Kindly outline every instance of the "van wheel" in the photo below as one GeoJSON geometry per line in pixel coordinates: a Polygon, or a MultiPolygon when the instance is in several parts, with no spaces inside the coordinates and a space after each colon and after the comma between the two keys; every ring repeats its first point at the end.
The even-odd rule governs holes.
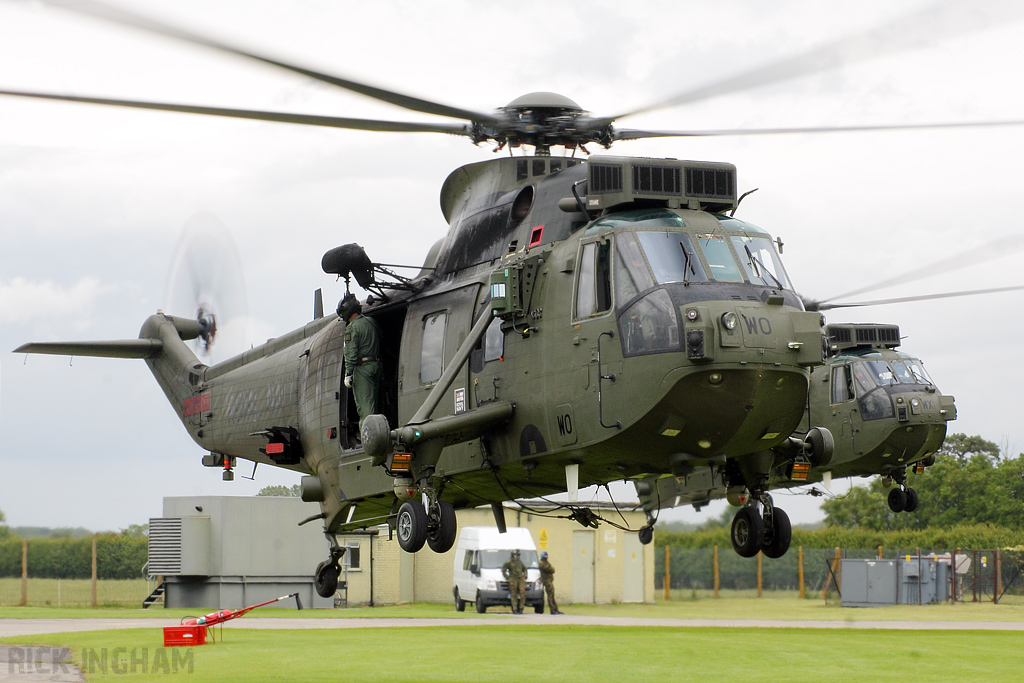
{"type": "Polygon", "coordinates": [[[475,602],[476,609],[477,613],[482,614],[486,613],[487,608],[479,594],[477,594],[475,602]]]}
{"type": "Polygon", "coordinates": [[[455,591],[455,604],[457,612],[465,612],[466,602],[459,595],[458,588],[455,591]]]}
{"type": "Polygon", "coordinates": [[[544,609],[545,607],[543,602],[539,604],[534,606],[534,610],[536,614],[542,614],[544,613],[544,609]]]}

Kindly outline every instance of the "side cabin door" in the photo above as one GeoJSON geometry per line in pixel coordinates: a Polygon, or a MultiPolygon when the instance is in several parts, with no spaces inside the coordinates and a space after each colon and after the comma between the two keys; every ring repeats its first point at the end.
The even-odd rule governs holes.
{"type": "MultiPolygon", "coordinates": [[[[406,424],[422,405],[471,329],[481,287],[478,282],[465,287],[420,299],[410,304],[406,315],[401,348],[401,360],[398,373],[399,424],[406,424]]],[[[470,409],[469,362],[462,369],[434,411],[433,416],[451,415],[470,409]]]]}
{"type": "MultiPolygon", "coordinates": [[[[614,424],[617,418],[609,414],[611,399],[608,390],[615,390],[610,382],[601,380],[600,375],[622,374],[622,356],[613,307],[611,275],[613,250],[611,234],[586,240],[579,245],[571,306],[571,327],[572,347],[575,351],[574,365],[578,376],[576,384],[580,391],[574,406],[563,406],[556,410],[566,424],[580,425],[591,424],[598,434],[602,431],[596,426],[614,424]],[[599,399],[597,389],[600,381],[602,391],[599,399]]],[[[576,440],[575,427],[571,433],[564,428],[559,429],[560,445],[568,445],[576,440]]],[[[588,435],[583,433],[582,438],[587,439],[588,435]]]]}
{"type": "Polygon", "coordinates": [[[851,363],[833,365],[831,369],[830,398],[830,404],[834,422],[829,425],[838,444],[841,440],[847,442],[852,452],[856,449],[856,440],[855,435],[860,421],[856,399],[857,395],[851,363]]]}

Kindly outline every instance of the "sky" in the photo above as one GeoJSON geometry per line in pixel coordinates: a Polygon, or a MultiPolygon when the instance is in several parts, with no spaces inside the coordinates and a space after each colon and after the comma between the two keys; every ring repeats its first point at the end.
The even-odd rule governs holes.
{"type": "MultiPolygon", "coordinates": [[[[182,236],[198,232],[222,265],[237,259],[238,283],[230,292],[245,328],[217,345],[214,361],[309,322],[314,289],[322,288],[328,310],[343,295],[343,284],[320,270],[320,256],[334,246],[357,241],[376,262],[417,264],[447,229],[437,199],[446,175],[461,165],[493,158],[492,147],[445,135],[372,133],[0,97],[0,432],[0,507],[11,526],[82,526],[95,530],[123,528],[159,516],[164,495],[251,495],[267,484],[296,484],[298,476],[284,471],[239,465],[233,483],[199,464],[204,452],[189,439],[142,361],[34,356],[9,353],[25,341],[135,338],[144,319],[159,309],[191,316],[167,282],[182,279],[176,255],[182,236]]],[[[476,111],[489,111],[533,90],[559,92],[595,114],[616,114],[883,26],[907,11],[921,10],[913,29],[900,29],[902,51],[886,39],[853,65],[622,119],[618,126],[664,130],[1024,120],[1019,68],[1024,62],[1024,22],[1013,2],[984,3],[984,17],[966,3],[888,2],[624,1],[483,3],[466,1],[341,3],[324,0],[134,0],[133,9],[262,52],[383,87],[476,111]]],[[[964,129],[662,139],[619,142],[609,153],[733,162],[741,191],[759,189],[745,199],[736,215],[783,239],[785,265],[799,292],[810,298],[829,298],[926,267],[930,277],[851,297],[860,300],[1022,284],[1024,126],[964,129]],[[984,247],[998,257],[979,264],[970,256],[984,247]]],[[[84,18],[35,2],[0,2],[0,88],[408,121],[435,120],[236,57],[84,18]]],[[[906,351],[919,355],[942,391],[955,396],[959,414],[950,431],[982,435],[1014,455],[1024,451],[1021,395],[1024,292],[828,312],[828,322],[898,322],[906,351]]],[[[819,498],[776,497],[796,523],[820,520],[819,498]]],[[[724,502],[698,514],[687,508],[661,517],[699,521],[720,515],[724,502]]]]}

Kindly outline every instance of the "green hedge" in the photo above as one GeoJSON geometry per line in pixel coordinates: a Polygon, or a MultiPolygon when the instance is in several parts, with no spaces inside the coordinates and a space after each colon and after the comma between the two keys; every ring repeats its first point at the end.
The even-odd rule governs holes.
{"type": "MultiPolygon", "coordinates": [[[[91,555],[92,537],[71,539],[29,539],[28,544],[28,574],[32,578],[87,579],[91,577],[91,555]]],[[[127,537],[119,534],[102,534],[97,537],[97,573],[99,579],[138,579],[148,558],[148,539],[127,537]]],[[[21,577],[22,542],[19,538],[0,541],[0,577],[21,577]]]]}
{"type": "MultiPolygon", "coordinates": [[[[794,528],[791,547],[822,549],[835,548],[908,548],[979,549],[1012,548],[1024,546],[1024,531],[987,525],[956,526],[949,529],[902,530],[878,532],[862,529],[850,529],[838,527],[826,527],[812,531],[794,528]]],[[[729,529],[724,528],[691,532],[679,532],[659,531],[655,534],[655,544],[660,547],[697,548],[731,548],[729,529]]]]}

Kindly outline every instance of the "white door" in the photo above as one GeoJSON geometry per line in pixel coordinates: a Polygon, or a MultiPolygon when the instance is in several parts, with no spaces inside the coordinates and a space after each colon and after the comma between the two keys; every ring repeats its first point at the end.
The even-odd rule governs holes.
{"type": "Polygon", "coordinates": [[[573,580],[572,603],[594,603],[595,541],[594,531],[581,530],[573,532],[573,561],[572,572],[573,580]]]}

